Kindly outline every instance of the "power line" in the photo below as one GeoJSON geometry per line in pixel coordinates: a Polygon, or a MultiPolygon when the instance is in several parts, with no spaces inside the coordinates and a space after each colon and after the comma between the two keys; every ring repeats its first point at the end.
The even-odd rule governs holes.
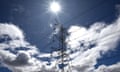
{"type": "MultiPolygon", "coordinates": [[[[99,41],[101,42],[101,41],[105,41],[108,40],[109,38],[108,39],[104,39],[105,38],[111,35],[111,34],[108,34],[107,36],[104,37],[101,37],[101,39],[104,39],[104,40],[99,41]]],[[[120,32],[120,30],[114,33],[114,34],[118,32],[120,32]]],[[[76,48],[79,48],[80,46],[76,46],[76,48]]],[[[115,36],[112,36],[112,37],[115,37],[115,36]]],[[[99,39],[96,39],[96,40],[99,40],[99,39]]],[[[110,37],[111,38],[111,37],[110,37]]]]}
{"type": "MultiPolygon", "coordinates": [[[[104,37],[101,37],[102,39],[107,37],[110,36],[111,34],[108,34],[107,36],[104,37]]],[[[113,34],[120,32],[120,30],[116,32],[113,34]]],[[[101,40],[101,41],[105,41],[109,39],[101,40]]],[[[81,46],[76,46],[76,48],[81,46]]],[[[75,59],[77,56],[74,57],[75,59]]],[[[115,37],[115,36],[112,36],[112,37],[115,37]]],[[[98,40],[97,38],[96,40],[98,40]]],[[[110,37],[111,38],[111,37],[110,37]]]]}
{"type": "MultiPolygon", "coordinates": [[[[107,37],[113,34],[108,34],[108,35],[104,37],[100,37],[103,38],[107,37]]],[[[120,31],[115,32],[114,34],[118,32],[120,32],[120,31]]],[[[98,40],[97,38],[96,40],[98,40]]],[[[80,37],[81,37],[81,36],[80,35],[80,37]]],[[[77,39],[77,38],[76,37],[76,39],[77,39]]],[[[73,41],[73,40],[72,39],[72,41],[73,41]]]]}
{"type": "MultiPolygon", "coordinates": [[[[96,40],[100,40],[99,39],[104,38],[107,37],[116,33],[120,32],[120,30],[117,31],[111,34],[107,34],[106,36],[101,37],[98,39],[94,39],[96,40]]],[[[84,35],[80,36],[71,40],[68,41],[73,41],[78,39],[84,35]]]]}
{"type": "MultiPolygon", "coordinates": [[[[98,4],[96,5],[98,6],[94,6],[94,7],[82,12],[81,15],[81,16],[86,13],[90,10],[93,10],[104,3],[106,2],[103,0],[98,4]]],[[[80,17],[78,14],[77,16],[71,19],[70,21],[71,21],[76,18],[80,17]]],[[[42,38],[42,39],[46,39],[44,38],[46,37],[42,38]]],[[[45,35],[48,36],[48,35],[49,34],[45,35]]],[[[48,43],[47,45],[49,45],[48,43]]],[[[56,22],[56,19],[55,20],[56,22]]],[[[57,23],[58,23],[58,22],[57,21],[57,23]]],[[[75,32],[76,32],[76,31],[75,30],[75,32]]],[[[45,44],[45,46],[46,46],[46,45],[45,44]]]]}
{"type": "MultiPolygon", "coordinates": [[[[102,18],[102,20],[107,18],[111,16],[113,13],[110,13],[110,14],[103,16],[105,17],[101,17],[97,19],[96,18],[96,22],[98,20],[101,20],[102,18]]],[[[68,32],[70,33],[77,32],[81,29],[77,29],[74,31],[68,32]]]]}
{"type": "MultiPolygon", "coordinates": [[[[95,8],[91,8],[90,10],[94,9],[95,8]]],[[[47,46],[51,45],[52,44],[48,44],[47,46]]],[[[63,51],[61,48],[61,53],[63,51]]],[[[104,0],[100,3],[101,4],[104,0]]],[[[64,46],[61,47],[64,48],[64,46]]],[[[61,71],[64,72],[64,71],[65,70],[61,71]]],[[[63,44],[63,39],[62,42],[63,44]]],[[[78,18],[77,16],[76,18],[78,18]]],[[[74,20],[73,18],[72,20],[74,20]]],[[[84,12],[83,11],[83,13],[84,13],[84,12]]],[[[70,19],[70,21],[71,21],[71,20],[70,19]]],[[[63,55],[63,54],[62,53],[62,55],[63,55]]],[[[62,59],[62,61],[63,61],[63,60],[62,59]]]]}
{"type": "MultiPolygon", "coordinates": [[[[77,37],[71,40],[75,40],[86,35],[90,34],[90,32],[86,34],[84,34],[81,36],[77,37]]],[[[108,17],[112,14],[114,13],[112,13],[110,14],[105,16],[98,19],[96,20],[104,19],[108,17]]],[[[78,29],[75,31],[70,32],[70,33],[74,33],[79,31],[81,29],[78,29]]],[[[92,30],[91,33],[93,32],[92,30]]]]}

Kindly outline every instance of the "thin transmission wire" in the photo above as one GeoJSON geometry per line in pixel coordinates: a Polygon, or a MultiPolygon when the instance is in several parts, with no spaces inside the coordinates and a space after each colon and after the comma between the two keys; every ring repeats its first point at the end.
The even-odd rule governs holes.
{"type": "MultiPolygon", "coordinates": [[[[103,0],[98,4],[96,5],[98,6],[95,6],[87,10],[82,12],[81,14],[80,12],[80,16],[78,14],[77,17],[75,17],[69,20],[68,22],[74,20],[72,19],[76,19],[82,16],[84,14],[90,11],[90,10],[94,10],[95,9],[101,5],[105,3],[105,1],[103,0]]],[[[46,45],[49,46],[51,44],[49,43],[46,45]]],[[[46,38],[41,38],[44,39],[46,38]]],[[[67,22],[66,21],[66,23],[67,23],[67,22]]],[[[48,35],[48,34],[47,33],[47,35],[48,35]]]]}
{"type": "MultiPolygon", "coordinates": [[[[105,35],[107,36],[103,36],[98,39],[94,39],[97,40],[108,37],[109,36],[117,33],[120,32],[120,30],[119,30],[115,32],[111,34],[112,33],[105,35]]],[[[69,40],[69,42],[72,41],[76,40],[83,36],[84,35],[80,36],[71,40],[69,40]]]]}
{"type": "MultiPolygon", "coordinates": [[[[111,14],[114,14],[112,13],[109,14],[103,17],[96,19],[98,20],[105,19],[111,16],[111,14]]],[[[90,33],[91,32],[92,33],[94,31],[90,31],[89,33],[86,33],[81,36],[75,38],[70,41],[75,40],[86,35],[89,35],[90,33]]],[[[77,31],[68,32],[70,33],[74,33],[80,31],[80,29],[75,30],[77,31]]]]}
{"type": "MultiPolygon", "coordinates": [[[[102,42],[114,37],[116,36],[112,36],[110,37],[108,36],[115,34],[118,34],[116,33],[120,32],[120,30],[118,31],[113,33],[113,34],[109,34],[105,36],[98,39],[93,40],[95,41],[100,40],[100,42],[103,41],[102,42]],[[103,38],[105,38],[108,37],[110,38],[106,39],[103,38]],[[101,40],[103,39],[105,40],[101,40]]],[[[79,47],[81,46],[76,46],[76,48],[79,47]]],[[[119,36],[120,36],[120,35],[119,34],[119,36]]]]}
{"type": "MultiPolygon", "coordinates": [[[[113,14],[115,14],[113,12],[111,13],[106,15],[95,20],[96,21],[105,19],[109,17],[113,14]]],[[[74,31],[68,32],[70,33],[77,32],[81,29],[77,29],[74,31]]],[[[90,23],[89,22],[89,24],[90,24],[90,23]]]]}

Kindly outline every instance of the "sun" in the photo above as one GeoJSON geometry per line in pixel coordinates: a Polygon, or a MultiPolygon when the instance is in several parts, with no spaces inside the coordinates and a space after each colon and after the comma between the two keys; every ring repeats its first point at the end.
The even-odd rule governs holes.
{"type": "Polygon", "coordinates": [[[50,3],[50,11],[54,13],[57,13],[61,11],[61,7],[59,3],[55,1],[54,1],[50,3]]]}

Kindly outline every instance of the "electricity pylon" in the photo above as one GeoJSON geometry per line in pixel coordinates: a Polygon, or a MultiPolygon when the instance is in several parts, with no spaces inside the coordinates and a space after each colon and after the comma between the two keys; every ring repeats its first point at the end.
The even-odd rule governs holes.
{"type": "Polygon", "coordinates": [[[67,53],[66,41],[65,41],[67,36],[67,32],[65,28],[64,28],[62,24],[55,24],[53,29],[56,34],[52,37],[54,37],[55,35],[57,42],[58,40],[58,45],[59,43],[58,47],[60,48],[54,48],[54,50],[57,49],[58,51],[58,53],[57,53],[59,57],[59,60],[58,58],[56,65],[58,69],[59,67],[58,72],[71,72],[70,60],[69,53],[67,53]]]}

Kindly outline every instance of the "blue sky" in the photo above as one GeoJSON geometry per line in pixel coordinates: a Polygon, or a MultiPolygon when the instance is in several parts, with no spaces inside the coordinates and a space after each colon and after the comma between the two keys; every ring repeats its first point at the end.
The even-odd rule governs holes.
{"type": "MultiPolygon", "coordinates": [[[[40,56],[43,52],[43,54],[49,54],[51,50],[50,51],[50,46],[48,46],[48,43],[52,40],[48,37],[51,35],[52,31],[51,27],[50,29],[50,24],[54,22],[54,16],[46,9],[48,9],[48,5],[50,1],[51,0],[18,0],[20,1],[14,0],[0,0],[0,23],[11,23],[19,27],[24,32],[25,40],[26,41],[28,41],[31,45],[35,45],[38,50],[40,53],[39,55],[40,57],[37,56],[37,60],[38,59],[43,62],[44,61],[49,61],[50,58],[48,57],[43,57],[40,56]]],[[[112,26],[110,25],[115,25],[111,28],[115,29],[116,27],[115,23],[118,20],[119,23],[119,8],[117,7],[120,3],[120,0],[73,0],[58,0],[60,3],[62,7],[62,11],[59,13],[58,18],[61,24],[69,30],[78,29],[78,35],[83,29],[83,32],[88,33],[96,27],[102,27],[103,24],[103,28],[108,28],[112,26]],[[94,27],[95,23],[99,23],[100,21],[100,24],[96,24],[96,26],[95,25],[94,27]]],[[[110,47],[115,49],[113,50],[111,50],[111,49],[105,52],[105,53],[101,51],[100,54],[101,57],[100,58],[96,58],[97,63],[93,66],[95,66],[95,68],[99,68],[99,66],[105,64],[103,65],[109,66],[117,63],[120,62],[120,42],[119,37],[116,41],[115,43],[113,40],[114,47],[110,47]]],[[[8,70],[9,66],[8,67],[0,67],[0,72],[11,72],[8,70]]],[[[73,32],[70,36],[70,37],[72,41],[72,36],[74,36],[74,34],[73,32]]],[[[96,39],[97,33],[93,33],[95,37],[96,39]]],[[[99,43],[99,41],[95,43],[96,47],[99,43]]],[[[100,32],[101,31],[105,32],[103,31],[105,30],[101,28],[100,32]]],[[[89,38],[94,40],[94,36],[92,39],[91,37],[89,38]]],[[[81,41],[81,39],[78,39],[78,41],[81,41]]],[[[115,32],[114,31],[110,33],[110,34],[115,32]]],[[[98,35],[102,35],[100,34],[98,32],[98,35]]],[[[117,35],[114,36],[117,38],[117,35]]],[[[108,29],[109,31],[113,31],[108,29]]],[[[52,44],[55,46],[57,45],[52,44]]],[[[107,33],[106,30],[105,33],[107,33]]],[[[76,40],[75,44],[77,42],[76,40]]],[[[92,48],[93,47],[89,48],[92,49],[92,48]]],[[[34,56],[35,58],[36,56],[36,55],[34,56]]],[[[76,60],[80,58],[75,59],[76,60]]]]}

